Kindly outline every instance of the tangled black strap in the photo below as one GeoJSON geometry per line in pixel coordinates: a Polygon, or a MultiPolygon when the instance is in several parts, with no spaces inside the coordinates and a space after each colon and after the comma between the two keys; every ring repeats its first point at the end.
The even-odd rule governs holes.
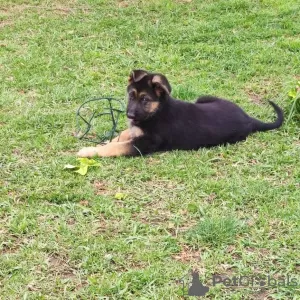
{"type": "Polygon", "coordinates": [[[125,107],[124,102],[118,99],[113,98],[109,97],[104,97],[100,98],[94,98],[87,101],[82,104],[78,109],[76,113],[76,134],[77,138],[90,141],[91,142],[99,144],[103,144],[107,141],[110,141],[120,132],[117,127],[119,120],[121,114],[125,112],[125,107]],[[95,137],[88,135],[92,127],[92,121],[96,118],[106,115],[110,115],[112,124],[112,129],[102,134],[96,132],[95,137]],[[84,109],[89,109],[88,104],[96,101],[102,101],[105,103],[105,107],[100,109],[100,107],[93,111],[92,110],[92,114],[88,117],[83,116],[82,111],[84,109]],[[85,129],[80,126],[82,120],[85,125],[85,129]]]}

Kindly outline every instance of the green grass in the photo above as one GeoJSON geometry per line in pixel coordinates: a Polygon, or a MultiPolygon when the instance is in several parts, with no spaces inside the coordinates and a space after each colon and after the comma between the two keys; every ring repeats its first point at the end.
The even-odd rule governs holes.
{"type": "Polygon", "coordinates": [[[239,230],[239,225],[235,219],[231,217],[227,218],[213,217],[215,218],[209,218],[202,220],[195,226],[188,231],[186,235],[187,240],[191,246],[196,246],[208,244],[210,246],[218,246],[223,245],[230,244],[234,243],[235,237],[239,230]]]}
{"type": "MultiPolygon", "coordinates": [[[[128,75],[131,69],[140,68],[164,73],[172,84],[174,96],[191,102],[200,94],[212,94],[230,99],[241,106],[250,114],[266,121],[271,121],[275,114],[265,100],[272,99],[289,112],[290,104],[287,94],[300,77],[300,21],[299,4],[297,0],[227,1],[173,1],[169,0],[87,1],[72,0],[64,1],[0,1],[0,149],[1,153],[0,230],[0,299],[98,299],[105,296],[115,299],[182,299],[181,285],[176,282],[191,269],[198,270],[203,283],[211,288],[206,298],[214,299],[300,299],[300,290],[283,287],[263,290],[250,288],[229,289],[223,286],[211,287],[212,275],[240,275],[271,274],[275,276],[294,275],[300,284],[299,269],[300,165],[299,123],[295,120],[276,131],[255,134],[240,144],[188,152],[178,151],[133,158],[101,159],[101,167],[91,168],[86,177],[62,170],[65,164],[74,164],[76,151],[87,144],[74,138],[76,109],[84,100],[97,96],[114,96],[124,99],[128,75]],[[126,199],[118,200],[113,197],[118,192],[126,194],[126,199]]],[[[120,127],[127,127],[124,119],[120,127]]]]}

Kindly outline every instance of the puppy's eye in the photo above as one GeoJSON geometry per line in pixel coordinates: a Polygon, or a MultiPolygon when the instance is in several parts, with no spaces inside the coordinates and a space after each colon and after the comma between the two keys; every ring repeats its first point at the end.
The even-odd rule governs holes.
{"type": "Polygon", "coordinates": [[[141,100],[144,104],[145,103],[149,102],[149,99],[144,96],[141,98],[141,100]]]}

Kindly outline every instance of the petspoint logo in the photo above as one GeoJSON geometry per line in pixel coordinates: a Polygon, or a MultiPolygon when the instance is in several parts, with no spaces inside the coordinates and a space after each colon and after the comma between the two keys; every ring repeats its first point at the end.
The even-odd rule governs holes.
{"type": "Polygon", "coordinates": [[[183,295],[194,296],[203,296],[209,291],[209,287],[204,286],[201,282],[199,278],[199,273],[195,271],[192,271],[178,281],[182,283],[182,287],[183,295]],[[186,291],[187,287],[188,289],[186,293],[186,291]],[[192,280],[191,278],[192,276],[192,280]]]}
{"type": "Polygon", "coordinates": [[[275,278],[270,275],[241,276],[225,277],[218,275],[213,275],[212,281],[212,285],[215,286],[218,284],[222,284],[226,287],[283,287],[295,287],[299,286],[297,279],[289,275],[279,277],[275,278]]]}
{"type": "MultiPolygon", "coordinates": [[[[211,284],[207,284],[212,287],[222,284],[225,288],[236,288],[251,287],[256,288],[258,287],[263,288],[272,287],[287,287],[294,288],[300,286],[300,282],[294,277],[290,275],[283,276],[274,278],[275,277],[270,275],[236,276],[230,277],[218,275],[213,275],[211,279],[211,284]]],[[[184,296],[205,296],[209,291],[209,287],[203,285],[199,278],[199,273],[195,271],[191,271],[186,275],[179,280],[180,283],[182,283],[182,292],[184,296]]]]}
{"type": "Polygon", "coordinates": [[[195,272],[192,272],[192,283],[188,291],[188,295],[191,296],[204,296],[209,290],[209,288],[205,286],[200,282],[199,277],[199,273],[195,272]]]}

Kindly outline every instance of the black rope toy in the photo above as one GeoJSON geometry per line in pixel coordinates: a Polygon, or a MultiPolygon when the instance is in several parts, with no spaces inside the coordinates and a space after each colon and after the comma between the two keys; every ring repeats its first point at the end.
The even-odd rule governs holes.
{"type": "Polygon", "coordinates": [[[125,111],[125,106],[124,102],[118,99],[109,97],[103,97],[99,98],[95,98],[88,100],[81,104],[76,113],[76,137],[81,140],[86,140],[98,144],[104,144],[112,140],[115,136],[119,134],[118,126],[120,118],[125,111]],[[111,130],[105,132],[100,135],[97,131],[92,135],[89,134],[93,127],[93,122],[95,118],[103,117],[104,116],[110,117],[112,124],[111,130]],[[102,103],[104,107],[97,106],[94,110],[88,105],[97,101],[102,101],[98,104],[102,103]],[[88,111],[91,113],[88,117],[83,114],[88,111]],[[82,128],[81,123],[85,123],[85,128],[82,128]]]}

